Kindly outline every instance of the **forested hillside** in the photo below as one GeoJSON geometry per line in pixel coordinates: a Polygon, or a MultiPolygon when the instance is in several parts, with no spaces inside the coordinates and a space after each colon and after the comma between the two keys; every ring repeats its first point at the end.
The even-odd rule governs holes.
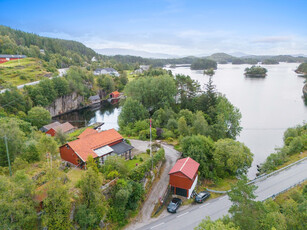
{"type": "Polygon", "coordinates": [[[30,57],[40,58],[49,63],[52,67],[58,68],[62,68],[67,67],[71,65],[84,65],[84,62],[90,62],[93,56],[97,56],[96,52],[79,42],[67,40],[44,37],[31,33],[24,32],[19,30],[15,30],[5,26],[0,26],[0,54],[21,54],[30,57]],[[42,48],[44,51],[40,51],[42,48]]]}

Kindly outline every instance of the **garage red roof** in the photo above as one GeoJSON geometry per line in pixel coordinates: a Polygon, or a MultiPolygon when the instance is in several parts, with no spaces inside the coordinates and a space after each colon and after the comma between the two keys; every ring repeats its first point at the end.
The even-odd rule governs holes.
{"type": "Polygon", "coordinates": [[[123,139],[123,138],[115,129],[111,129],[105,131],[94,133],[80,137],[82,138],[67,143],[85,163],[90,155],[94,158],[98,156],[97,155],[93,150],[113,143],[123,139]]]}
{"type": "Polygon", "coordinates": [[[185,158],[178,160],[171,170],[170,169],[169,175],[172,174],[179,172],[183,173],[186,176],[190,179],[192,180],[194,176],[197,172],[199,167],[199,163],[198,163],[191,158],[190,157],[186,157],[188,158],[185,158]]]}

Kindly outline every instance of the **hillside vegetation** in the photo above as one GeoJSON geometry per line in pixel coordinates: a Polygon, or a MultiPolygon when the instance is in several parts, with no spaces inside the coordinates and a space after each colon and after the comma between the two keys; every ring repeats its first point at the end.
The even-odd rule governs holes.
{"type": "Polygon", "coordinates": [[[35,34],[12,29],[8,27],[0,25],[0,54],[21,54],[25,55],[29,57],[33,57],[42,59],[48,62],[50,68],[62,68],[67,67],[71,65],[83,65],[90,62],[93,56],[98,56],[96,52],[79,42],[67,40],[43,37],[35,34]],[[44,49],[44,53],[39,50],[44,49]]]}
{"type": "Polygon", "coordinates": [[[298,73],[302,73],[306,75],[307,75],[307,63],[304,63],[300,64],[296,71],[298,73]]]}
{"type": "Polygon", "coordinates": [[[44,61],[37,59],[39,58],[25,58],[23,59],[10,61],[5,63],[0,64],[0,88],[6,88],[10,86],[15,86],[43,79],[45,77],[49,77],[53,74],[45,69],[47,65],[44,61]]]}

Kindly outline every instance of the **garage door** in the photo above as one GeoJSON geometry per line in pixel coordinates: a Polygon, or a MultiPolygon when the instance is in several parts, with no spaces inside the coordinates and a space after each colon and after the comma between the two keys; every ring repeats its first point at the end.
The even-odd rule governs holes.
{"type": "Polygon", "coordinates": [[[186,189],[178,188],[177,186],[176,190],[176,194],[182,196],[187,197],[187,190],[186,189]]]}

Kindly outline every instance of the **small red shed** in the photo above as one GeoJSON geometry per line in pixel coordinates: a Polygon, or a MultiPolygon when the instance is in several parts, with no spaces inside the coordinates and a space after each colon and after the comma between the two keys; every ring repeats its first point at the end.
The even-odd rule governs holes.
{"type": "Polygon", "coordinates": [[[114,99],[119,97],[120,95],[121,94],[117,91],[115,91],[111,93],[110,92],[110,96],[109,94],[110,98],[114,99]]]}
{"type": "Polygon", "coordinates": [[[198,163],[191,158],[189,157],[178,160],[169,173],[170,179],[169,178],[169,183],[171,186],[171,190],[173,194],[180,195],[185,197],[190,198],[191,195],[196,186],[198,177],[198,173],[199,163],[198,163]]]}

